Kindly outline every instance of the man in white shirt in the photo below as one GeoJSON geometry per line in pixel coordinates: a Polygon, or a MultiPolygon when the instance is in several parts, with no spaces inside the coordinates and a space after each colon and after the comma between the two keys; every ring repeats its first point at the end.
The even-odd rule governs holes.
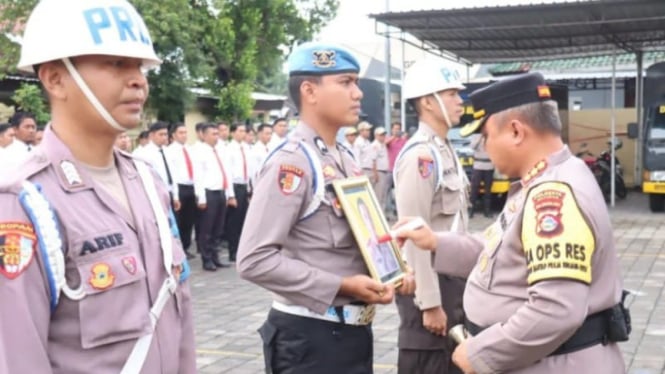
{"type": "Polygon", "coordinates": [[[244,141],[247,130],[245,124],[235,124],[231,126],[231,133],[232,139],[226,149],[231,161],[231,172],[233,183],[233,187],[238,206],[229,209],[227,213],[225,232],[225,236],[228,242],[229,256],[229,262],[235,262],[237,249],[249,202],[249,188],[248,184],[252,173],[252,156],[249,149],[244,141]]]}
{"type": "Polygon", "coordinates": [[[187,129],[184,123],[175,123],[171,129],[171,136],[173,141],[167,148],[167,159],[170,166],[174,184],[177,185],[178,195],[174,194],[173,199],[179,201],[180,208],[176,213],[176,218],[183,248],[188,258],[192,258],[195,256],[189,252],[192,236],[192,231],[197,218],[197,207],[194,189],[194,152],[192,152],[190,147],[186,145],[187,135],[187,129]]]}
{"type": "Polygon", "coordinates": [[[273,122],[272,129],[273,130],[272,135],[270,142],[270,149],[274,149],[279,145],[286,140],[287,135],[288,131],[288,123],[286,118],[278,118],[273,122]]]}
{"type": "Polygon", "coordinates": [[[270,141],[273,133],[272,126],[265,123],[258,126],[257,133],[257,140],[252,149],[253,153],[254,164],[252,176],[252,180],[256,176],[260,169],[264,161],[272,150],[274,149],[270,147],[270,141]]]}
{"type": "Polygon", "coordinates": [[[129,152],[131,144],[130,139],[127,133],[128,132],[123,132],[119,134],[118,135],[114,145],[116,148],[125,152],[129,152]]]}
{"type": "Polygon", "coordinates": [[[149,142],[149,131],[145,130],[140,132],[138,137],[137,139],[138,143],[137,147],[133,150],[132,155],[132,156],[137,157],[141,157],[141,155],[145,147],[149,142]]]}
{"type": "Polygon", "coordinates": [[[37,127],[35,117],[31,113],[19,111],[17,112],[10,118],[9,123],[12,127],[14,132],[14,140],[7,148],[6,156],[9,160],[9,164],[8,168],[11,169],[21,164],[28,156],[34,145],[35,135],[37,127]]]}
{"type": "Polygon", "coordinates": [[[12,126],[8,123],[1,123],[0,126],[0,171],[5,171],[10,168],[12,161],[10,160],[9,153],[8,149],[12,143],[14,138],[14,131],[12,126]]]}
{"type": "Polygon", "coordinates": [[[200,227],[196,237],[203,264],[203,269],[207,271],[213,271],[221,267],[226,267],[230,265],[220,262],[216,248],[216,238],[224,229],[227,207],[233,207],[237,205],[230,173],[231,167],[226,157],[217,146],[219,135],[218,127],[213,124],[206,124],[203,128],[204,143],[200,146],[195,160],[194,177],[194,186],[198,207],[200,211],[200,227]]]}
{"type": "Polygon", "coordinates": [[[149,129],[149,136],[150,142],[145,145],[138,155],[150,164],[168,187],[171,195],[174,210],[177,211],[180,209],[180,202],[173,197],[178,196],[177,186],[174,182],[173,175],[171,171],[172,167],[169,163],[165,153],[165,149],[168,142],[168,123],[159,121],[152,124],[149,129]]]}
{"type": "Polygon", "coordinates": [[[230,128],[228,123],[223,121],[221,121],[217,123],[219,138],[217,145],[218,146],[223,148],[229,144],[230,128]]]}

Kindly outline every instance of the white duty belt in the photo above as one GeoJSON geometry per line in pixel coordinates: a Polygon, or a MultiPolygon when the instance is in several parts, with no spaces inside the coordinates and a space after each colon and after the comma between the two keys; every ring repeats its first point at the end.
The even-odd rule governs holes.
{"type": "MultiPolygon", "coordinates": [[[[324,314],[317,313],[305,307],[297,305],[288,305],[277,301],[273,301],[272,308],[281,312],[294,315],[338,323],[342,323],[334,307],[329,307],[324,314]]],[[[357,305],[345,305],[342,309],[345,324],[361,326],[367,325],[371,323],[376,313],[376,305],[367,305],[363,306],[357,305]]]]}

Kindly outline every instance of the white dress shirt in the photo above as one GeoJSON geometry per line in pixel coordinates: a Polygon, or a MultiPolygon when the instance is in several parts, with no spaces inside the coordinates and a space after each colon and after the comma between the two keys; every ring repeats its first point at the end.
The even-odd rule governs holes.
{"type": "Polygon", "coordinates": [[[196,154],[194,165],[194,188],[198,204],[203,204],[207,203],[205,190],[219,191],[224,190],[227,199],[235,197],[231,175],[231,167],[227,155],[222,154],[217,146],[213,147],[203,143],[200,143],[195,150],[196,154]]]}
{"type": "Polygon", "coordinates": [[[285,137],[281,137],[279,136],[275,133],[273,133],[271,138],[268,144],[270,150],[274,149],[286,140],[287,139],[286,135],[285,137]]]}
{"type": "Polygon", "coordinates": [[[167,156],[171,170],[170,170],[175,184],[186,185],[193,185],[194,181],[193,177],[195,152],[191,147],[177,142],[174,142],[167,147],[167,156]],[[189,167],[188,164],[188,159],[189,161],[189,167]]]}
{"type": "Polygon", "coordinates": [[[239,143],[233,139],[226,148],[226,152],[229,156],[231,169],[232,180],[234,184],[247,184],[252,176],[252,155],[246,143],[239,143]]]}
{"type": "MultiPolygon", "coordinates": [[[[173,181],[173,174],[172,174],[170,184],[167,171],[167,166],[164,162],[161,151],[165,147],[159,147],[151,141],[139,152],[139,157],[148,162],[152,166],[171,192],[174,198],[178,195],[177,185],[173,181]]],[[[168,165],[168,170],[172,173],[172,168],[169,162],[165,151],[164,155],[168,165]]]]}
{"type": "Polygon", "coordinates": [[[25,160],[29,157],[31,147],[17,138],[14,138],[11,144],[4,148],[3,154],[0,159],[0,171],[5,172],[12,171],[16,169],[25,160]]]}

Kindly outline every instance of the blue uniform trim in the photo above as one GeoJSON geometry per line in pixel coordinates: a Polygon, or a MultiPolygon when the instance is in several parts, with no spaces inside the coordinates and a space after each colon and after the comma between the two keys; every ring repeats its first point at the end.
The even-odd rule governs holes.
{"type": "MultiPolygon", "coordinates": [[[[52,270],[47,249],[43,237],[43,233],[40,226],[37,222],[37,217],[32,207],[28,201],[29,194],[24,188],[19,194],[19,200],[34,227],[36,234],[39,248],[43,261],[50,292],[50,308],[52,313],[57,306],[59,297],[59,290],[57,289],[55,276],[52,270]]],[[[54,221],[59,233],[59,222],[49,203],[48,209],[54,221]]],[[[35,186],[41,195],[41,185],[35,183],[35,186]]]]}
{"type": "Polygon", "coordinates": [[[191,273],[191,268],[187,260],[186,259],[181,263],[182,268],[181,275],[180,273],[179,283],[183,283],[190,277],[191,273]]]}
{"type": "Polygon", "coordinates": [[[180,235],[179,230],[177,225],[177,221],[175,217],[174,213],[172,209],[169,209],[168,217],[170,229],[172,234],[174,238],[179,239],[180,239],[180,235]]]}

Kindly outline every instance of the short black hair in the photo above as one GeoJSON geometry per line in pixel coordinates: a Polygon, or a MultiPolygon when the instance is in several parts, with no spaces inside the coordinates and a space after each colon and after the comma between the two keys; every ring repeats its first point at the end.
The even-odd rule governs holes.
{"type": "Polygon", "coordinates": [[[138,139],[147,139],[149,135],[149,131],[145,130],[139,133],[138,139]]]}
{"type": "Polygon", "coordinates": [[[275,119],[272,124],[272,126],[274,126],[279,122],[281,121],[288,122],[286,118],[284,117],[280,117],[276,119],[275,119]]]}
{"type": "Polygon", "coordinates": [[[203,126],[201,126],[201,131],[205,133],[206,131],[210,129],[214,129],[216,130],[218,129],[218,125],[213,123],[199,123],[203,126]]]}
{"type": "Polygon", "coordinates": [[[261,132],[266,128],[271,128],[274,126],[266,123],[261,123],[257,128],[257,132],[261,132]]]}
{"type": "Polygon", "coordinates": [[[166,129],[168,130],[169,126],[170,125],[166,122],[162,121],[158,121],[154,123],[149,127],[149,133],[153,133],[161,130],[166,129]]]}
{"type": "Polygon", "coordinates": [[[240,123],[236,123],[230,126],[230,131],[231,133],[235,133],[235,131],[241,127],[244,127],[247,132],[248,130],[248,126],[244,124],[240,123]]]}
{"type": "Polygon", "coordinates": [[[3,134],[12,127],[9,123],[0,123],[0,134],[3,134]]]}
{"type": "Polygon", "coordinates": [[[301,107],[301,103],[300,88],[302,84],[306,81],[318,84],[321,82],[321,76],[302,76],[298,75],[296,76],[292,76],[289,78],[288,85],[289,94],[296,108],[300,111],[301,107]]]}
{"type": "Polygon", "coordinates": [[[204,122],[200,122],[195,125],[195,130],[196,132],[200,132],[204,130],[202,129],[208,124],[204,122]]]}
{"type": "Polygon", "coordinates": [[[177,123],[173,123],[170,127],[170,131],[171,133],[175,133],[176,130],[181,127],[186,127],[186,125],[182,122],[175,122],[177,123]]]}
{"type": "Polygon", "coordinates": [[[16,111],[9,120],[9,124],[13,127],[18,127],[24,120],[28,118],[33,119],[36,123],[36,119],[35,115],[29,112],[25,111],[16,111]]]}

